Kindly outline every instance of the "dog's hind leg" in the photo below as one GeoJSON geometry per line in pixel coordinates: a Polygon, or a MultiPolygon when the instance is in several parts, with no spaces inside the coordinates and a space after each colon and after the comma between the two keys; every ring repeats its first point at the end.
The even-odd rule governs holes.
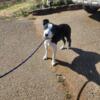
{"type": "Polygon", "coordinates": [[[67,38],[68,44],[68,49],[71,48],[71,38],[69,38],[71,37],[67,38]]]}
{"type": "Polygon", "coordinates": [[[62,50],[65,48],[66,42],[65,37],[64,39],[64,36],[62,40],[64,44],[59,48],[62,50]]]}
{"type": "Polygon", "coordinates": [[[46,39],[44,42],[45,52],[45,54],[43,58],[43,60],[47,60],[48,50],[48,41],[46,39]]]}

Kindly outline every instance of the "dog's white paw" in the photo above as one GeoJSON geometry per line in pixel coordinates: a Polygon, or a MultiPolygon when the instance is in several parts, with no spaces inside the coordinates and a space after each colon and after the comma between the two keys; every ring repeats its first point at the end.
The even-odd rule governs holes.
{"type": "Polygon", "coordinates": [[[47,56],[45,56],[44,55],[43,60],[47,60],[47,56]]]}
{"type": "Polygon", "coordinates": [[[64,46],[62,46],[61,45],[60,50],[63,50],[64,48],[64,46]]]}
{"type": "Polygon", "coordinates": [[[53,60],[51,64],[53,65],[51,66],[55,66],[57,63],[57,62],[53,60]]]}

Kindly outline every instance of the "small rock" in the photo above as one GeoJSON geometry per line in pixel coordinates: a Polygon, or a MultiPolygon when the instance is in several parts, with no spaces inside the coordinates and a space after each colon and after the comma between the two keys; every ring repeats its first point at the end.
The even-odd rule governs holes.
{"type": "Polygon", "coordinates": [[[56,74],[58,82],[64,83],[63,82],[65,81],[65,77],[61,74],[56,74]]]}

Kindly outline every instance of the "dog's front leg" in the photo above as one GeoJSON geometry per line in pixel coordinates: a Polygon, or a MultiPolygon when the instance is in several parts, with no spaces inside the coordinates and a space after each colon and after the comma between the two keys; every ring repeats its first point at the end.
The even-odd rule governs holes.
{"type": "Polygon", "coordinates": [[[44,42],[45,52],[45,54],[43,58],[43,60],[47,60],[48,50],[48,41],[46,39],[44,42]]]}
{"type": "Polygon", "coordinates": [[[53,67],[56,63],[55,57],[56,58],[57,46],[55,43],[50,43],[50,44],[52,47],[52,65],[53,67]]]}

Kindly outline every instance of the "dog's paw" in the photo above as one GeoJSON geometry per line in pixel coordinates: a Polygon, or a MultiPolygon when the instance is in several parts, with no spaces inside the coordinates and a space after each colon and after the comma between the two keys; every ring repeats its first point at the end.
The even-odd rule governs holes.
{"type": "Polygon", "coordinates": [[[64,46],[62,46],[61,45],[60,50],[63,50],[64,48],[64,46]]]}
{"type": "Polygon", "coordinates": [[[44,55],[43,60],[47,60],[48,59],[46,55],[45,57],[44,55]]]}
{"type": "Polygon", "coordinates": [[[56,61],[52,61],[51,65],[52,63],[52,66],[54,66],[58,63],[56,61]]]}

